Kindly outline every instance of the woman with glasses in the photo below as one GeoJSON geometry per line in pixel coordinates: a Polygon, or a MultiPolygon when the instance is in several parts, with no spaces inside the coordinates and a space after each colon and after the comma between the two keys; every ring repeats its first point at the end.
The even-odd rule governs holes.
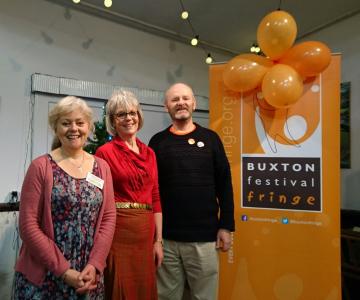
{"type": "Polygon", "coordinates": [[[107,261],[107,268],[105,272],[105,291],[106,299],[127,300],[150,300],[157,299],[156,276],[156,267],[160,266],[163,258],[162,243],[162,216],[158,184],[157,164],[154,152],[137,138],[136,135],[143,125],[143,115],[139,103],[134,94],[127,91],[115,91],[106,104],[106,121],[107,131],[113,136],[112,140],[99,148],[95,155],[104,159],[109,164],[113,178],[115,201],[117,209],[117,220],[114,238],[107,261]]]}

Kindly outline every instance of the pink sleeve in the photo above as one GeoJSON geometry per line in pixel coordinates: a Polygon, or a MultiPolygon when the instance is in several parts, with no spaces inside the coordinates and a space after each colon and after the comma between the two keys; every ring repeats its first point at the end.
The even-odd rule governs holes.
{"type": "Polygon", "coordinates": [[[98,221],[98,228],[93,247],[91,251],[88,263],[94,266],[98,271],[102,273],[106,265],[106,259],[111,247],[112,242],[115,229],[116,219],[116,211],[114,199],[113,184],[110,170],[106,162],[102,161],[101,165],[103,166],[102,174],[104,174],[103,201],[104,208],[103,213],[101,217],[98,221]]]}
{"type": "Polygon", "coordinates": [[[157,166],[156,157],[153,151],[152,152],[153,160],[154,178],[154,183],[152,191],[152,200],[153,212],[155,213],[162,212],[161,204],[160,199],[159,187],[158,182],[158,173],[157,166]]]}
{"type": "Polygon", "coordinates": [[[47,235],[45,233],[41,227],[41,222],[43,217],[46,213],[44,210],[44,203],[46,196],[44,192],[44,187],[48,184],[45,173],[45,166],[41,165],[41,160],[37,160],[30,165],[25,177],[24,180],[21,193],[19,219],[19,224],[20,236],[23,242],[32,256],[56,276],[62,275],[71,266],[65,258],[53,240],[47,235]]]}

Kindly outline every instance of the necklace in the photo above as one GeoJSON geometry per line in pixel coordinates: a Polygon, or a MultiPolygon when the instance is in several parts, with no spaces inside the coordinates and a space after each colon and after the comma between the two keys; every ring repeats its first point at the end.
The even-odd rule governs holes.
{"type": "Polygon", "coordinates": [[[62,154],[65,160],[66,158],[68,162],[74,166],[79,170],[79,172],[83,173],[83,167],[82,169],[83,165],[85,156],[85,151],[82,151],[82,159],[80,164],[78,165],[70,160],[72,158],[69,156],[65,157],[63,150],[61,150],[62,154]]]}

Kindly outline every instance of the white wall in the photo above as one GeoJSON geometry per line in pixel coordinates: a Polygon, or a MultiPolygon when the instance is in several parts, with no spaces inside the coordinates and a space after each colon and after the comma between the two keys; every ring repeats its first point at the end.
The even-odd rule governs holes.
{"type": "MultiPolygon", "coordinates": [[[[71,11],[72,19],[65,19],[65,8],[43,0],[0,0],[0,202],[9,201],[9,192],[13,190],[20,191],[24,174],[29,163],[31,139],[29,135],[31,90],[31,74],[36,73],[103,83],[110,85],[125,86],[164,91],[172,82],[183,81],[192,85],[196,94],[208,96],[208,67],[204,62],[204,52],[199,49],[152,35],[111,22],[75,11],[71,11]],[[92,38],[88,49],[82,44],[92,38]]],[[[1,256],[0,273],[0,299],[10,299],[10,295],[13,271],[17,248],[13,242],[16,235],[16,213],[0,213],[0,252],[1,256]]],[[[225,56],[215,55],[221,61],[227,60],[225,56]]]]}
{"type": "MultiPolygon", "coordinates": [[[[65,19],[65,8],[46,1],[36,0],[1,0],[0,19],[0,142],[0,175],[1,179],[0,190],[0,202],[7,200],[8,193],[13,190],[20,190],[24,172],[27,166],[25,162],[26,150],[31,142],[27,137],[29,124],[30,76],[35,72],[63,77],[157,90],[163,90],[176,81],[185,81],[193,86],[196,94],[208,96],[208,68],[204,61],[204,52],[200,49],[175,42],[75,11],[71,11],[71,19],[65,19]],[[88,49],[84,49],[83,44],[89,39],[93,39],[88,49]]],[[[218,54],[216,58],[220,61],[228,59],[218,54]]]]}
{"type": "Polygon", "coordinates": [[[360,30],[360,13],[341,22],[337,23],[310,36],[306,37],[306,40],[317,40],[326,43],[334,53],[342,53],[341,82],[351,81],[351,97],[350,101],[351,113],[350,120],[351,118],[351,169],[342,169],[341,176],[341,181],[342,195],[341,204],[342,208],[360,210],[360,120],[360,30]]]}

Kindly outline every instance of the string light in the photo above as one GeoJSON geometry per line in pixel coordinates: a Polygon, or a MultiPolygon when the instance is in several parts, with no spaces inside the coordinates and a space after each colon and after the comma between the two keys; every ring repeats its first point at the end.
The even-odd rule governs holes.
{"type": "Polygon", "coordinates": [[[108,8],[110,8],[112,5],[112,0],[104,0],[104,6],[108,8]]]}
{"type": "Polygon", "coordinates": [[[207,64],[211,64],[213,61],[213,60],[210,53],[209,52],[205,60],[205,61],[207,64]]]}
{"type": "Polygon", "coordinates": [[[196,35],[191,41],[191,45],[194,46],[196,46],[198,43],[199,39],[199,35],[196,35]]]}
{"type": "Polygon", "coordinates": [[[205,61],[207,64],[211,64],[213,61],[213,59],[210,53],[208,53],[202,43],[199,44],[199,36],[195,30],[189,17],[189,13],[187,9],[185,8],[183,3],[182,0],[179,0],[179,1],[181,8],[181,18],[184,20],[186,20],[192,32],[194,37],[192,38],[190,42],[192,46],[196,46],[199,45],[203,50],[207,56],[205,57],[205,61]]]}
{"type": "Polygon", "coordinates": [[[190,14],[186,11],[183,11],[181,14],[181,18],[185,20],[188,19],[189,15],[190,14]]]}
{"type": "Polygon", "coordinates": [[[253,53],[259,54],[261,50],[259,46],[257,44],[253,44],[250,49],[250,52],[253,53]]]}
{"type": "Polygon", "coordinates": [[[73,2],[77,4],[80,3],[80,0],[73,0],[73,2]]]}

